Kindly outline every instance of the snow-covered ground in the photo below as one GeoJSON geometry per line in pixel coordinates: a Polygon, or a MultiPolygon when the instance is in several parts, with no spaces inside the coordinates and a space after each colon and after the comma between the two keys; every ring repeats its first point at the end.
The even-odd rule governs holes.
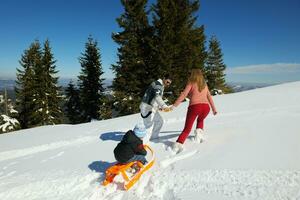
{"type": "Polygon", "coordinates": [[[300,200],[300,82],[294,82],[255,90],[214,97],[215,103],[219,112],[217,116],[209,115],[205,122],[205,128],[208,140],[200,144],[195,144],[189,138],[186,142],[185,150],[177,155],[173,155],[168,146],[176,140],[184,125],[187,103],[181,104],[175,111],[168,113],[162,113],[165,119],[165,124],[160,134],[162,139],[149,144],[155,150],[156,160],[155,165],[141,177],[140,181],[129,191],[123,191],[120,177],[116,177],[116,183],[103,187],[101,183],[104,177],[105,169],[114,162],[113,150],[125,131],[132,128],[141,117],[137,114],[108,120],[77,125],[67,125],[47,126],[0,135],[0,200],[57,199],[72,200],[77,199],[106,200],[145,199],[164,199],[245,200],[259,199],[264,200],[287,199],[300,200]]]}

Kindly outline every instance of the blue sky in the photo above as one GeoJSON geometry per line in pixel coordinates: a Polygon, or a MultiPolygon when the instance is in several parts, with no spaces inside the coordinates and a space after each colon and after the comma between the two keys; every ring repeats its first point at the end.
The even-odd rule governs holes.
{"type": "MultiPolygon", "coordinates": [[[[225,62],[228,68],[227,73],[227,81],[258,82],[280,82],[300,80],[300,4],[300,0],[280,0],[276,1],[268,0],[229,0],[225,1],[215,0],[202,0],[198,16],[197,25],[205,25],[205,34],[209,37],[214,34],[220,40],[225,62]],[[278,65],[284,70],[278,74],[278,65]],[[257,68],[267,68],[268,70],[262,72],[257,68]],[[247,69],[241,73],[240,68],[247,69]]],[[[24,50],[37,38],[42,42],[47,38],[50,40],[60,77],[75,77],[79,74],[80,68],[78,58],[84,50],[84,45],[90,33],[98,41],[102,56],[102,65],[105,71],[104,78],[110,78],[114,77],[109,67],[117,60],[117,46],[111,38],[111,33],[120,30],[115,20],[124,11],[119,0],[108,1],[100,0],[72,1],[64,1],[54,0],[50,1],[38,0],[19,1],[15,0],[2,0],[0,4],[0,77],[14,77],[19,60],[24,50]]],[[[150,4],[156,1],[152,0],[148,3],[150,4]]]]}

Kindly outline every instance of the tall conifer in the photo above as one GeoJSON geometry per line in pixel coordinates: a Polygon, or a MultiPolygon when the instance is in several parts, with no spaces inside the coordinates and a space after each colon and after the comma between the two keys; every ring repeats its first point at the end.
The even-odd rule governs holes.
{"type": "Polygon", "coordinates": [[[30,45],[29,49],[24,51],[20,61],[21,69],[17,69],[16,94],[16,99],[17,109],[19,112],[19,120],[22,128],[26,128],[43,125],[53,124],[57,124],[61,122],[62,116],[61,118],[62,113],[59,105],[61,98],[59,92],[60,88],[56,85],[58,80],[54,57],[51,51],[50,45],[47,39],[42,50],[41,47],[40,42],[37,40],[30,45]]]}
{"type": "Polygon", "coordinates": [[[62,111],[60,105],[62,101],[61,91],[61,87],[58,86],[58,79],[56,67],[54,57],[51,49],[49,40],[46,40],[43,47],[42,66],[43,71],[41,75],[42,75],[43,79],[41,82],[43,86],[41,87],[41,84],[39,84],[40,89],[41,88],[45,91],[41,91],[42,96],[43,98],[42,102],[43,101],[41,105],[43,118],[42,122],[44,125],[57,124],[61,123],[62,121],[62,111]]]}
{"type": "Polygon", "coordinates": [[[120,115],[128,115],[139,111],[138,107],[142,96],[147,87],[156,75],[152,63],[152,57],[153,57],[151,49],[152,29],[148,22],[147,14],[145,10],[146,8],[147,0],[120,0],[124,8],[124,13],[116,20],[122,30],[121,32],[113,34],[112,37],[119,46],[118,51],[118,60],[116,64],[112,66],[115,76],[113,83],[113,89],[115,93],[115,108],[120,115]]]}
{"type": "Polygon", "coordinates": [[[98,45],[97,41],[90,37],[89,38],[85,45],[85,50],[79,59],[81,66],[81,71],[79,77],[79,89],[81,104],[82,114],[83,118],[83,122],[87,122],[93,119],[99,119],[99,113],[101,102],[101,98],[104,92],[103,83],[104,79],[101,77],[103,73],[101,61],[101,57],[100,50],[97,45],[98,45]]]}
{"type": "Polygon", "coordinates": [[[220,47],[220,43],[217,39],[216,36],[212,36],[209,41],[208,57],[207,58],[205,68],[205,72],[206,78],[208,82],[208,85],[211,90],[215,90],[215,89],[219,90],[223,90],[223,92],[229,92],[230,88],[226,85],[225,76],[225,72],[226,66],[223,61],[223,56],[222,51],[220,47]]]}
{"type": "Polygon", "coordinates": [[[158,69],[158,72],[161,77],[166,72],[173,75],[173,81],[172,86],[175,98],[180,92],[183,88],[189,75],[190,69],[195,68],[203,69],[205,57],[206,57],[205,48],[204,26],[196,26],[196,20],[197,18],[196,13],[199,9],[199,0],[158,0],[156,4],[153,7],[154,13],[153,18],[153,22],[155,30],[155,38],[156,44],[154,49],[155,53],[155,63],[158,69]]]}
{"type": "Polygon", "coordinates": [[[41,56],[40,45],[39,41],[34,41],[27,50],[25,50],[19,62],[22,67],[17,69],[17,77],[15,90],[16,94],[16,104],[18,112],[19,112],[18,119],[22,128],[28,128],[33,126],[37,123],[34,119],[34,112],[36,103],[36,93],[34,89],[35,85],[35,72],[34,68],[41,64],[40,62],[41,56]]]}

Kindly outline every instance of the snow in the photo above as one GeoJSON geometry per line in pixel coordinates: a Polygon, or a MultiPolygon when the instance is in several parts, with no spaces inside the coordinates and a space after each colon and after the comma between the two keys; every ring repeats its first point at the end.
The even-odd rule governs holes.
{"type": "Polygon", "coordinates": [[[18,120],[17,120],[6,115],[2,115],[0,116],[3,120],[3,122],[6,122],[4,124],[0,125],[0,130],[2,130],[4,132],[8,130],[12,130],[16,124],[19,124],[18,120]]]}
{"type": "Polygon", "coordinates": [[[205,122],[206,141],[200,144],[195,143],[188,137],[184,149],[180,154],[174,155],[170,149],[170,145],[176,140],[184,125],[187,103],[183,103],[174,111],[162,114],[165,119],[165,123],[160,134],[160,139],[149,143],[156,155],[156,160],[154,166],[144,174],[134,187],[128,191],[122,190],[122,177],[116,177],[115,183],[103,187],[101,183],[104,177],[105,169],[114,162],[113,150],[127,130],[133,128],[136,123],[141,120],[138,114],[102,121],[94,121],[87,124],[46,126],[18,131],[8,134],[0,135],[0,200],[37,199],[87,199],[94,200],[99,199],[113,200],[142,199],[153,200],[160,199],[167,200],[171,199],[240,200],[250,200],[254,199],[265,200],[289,199],[300,200],[300,125],[300,92],[300,81],[232,94],[215,96],[214,100],[219,113],[214,117],[211,113],[205,122]]]}
{"type": "Polygon", "coordinates": [[[9,108],[9,112],[13,114],[15,114],[19,112],[12,107],[14,106],[10,106],[9,108]]]}

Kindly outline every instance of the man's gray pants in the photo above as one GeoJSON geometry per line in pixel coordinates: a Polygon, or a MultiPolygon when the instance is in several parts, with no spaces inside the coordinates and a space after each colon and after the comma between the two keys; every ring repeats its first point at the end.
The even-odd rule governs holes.
{"type": "MultiPolygon", "coordinates": [[[[163,119],[159,112],[157,111],[155,111],[151,113],[147,118],[143,118],[143,121],[145,126],[147,130],[147,137],[149,138],[145,138],[145,143],[147,139],[150,138],[150,140],[157,139],[159,136],[160,131],[163,125],[163,119]]],[[[142,115],[144,114],[143,112],[142,115]]]]}

